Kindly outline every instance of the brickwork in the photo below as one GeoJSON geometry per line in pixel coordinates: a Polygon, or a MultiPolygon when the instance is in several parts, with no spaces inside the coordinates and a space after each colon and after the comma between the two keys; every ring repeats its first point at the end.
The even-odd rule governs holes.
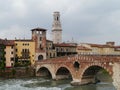
{"type": "Polygon", "coordinates": [[[39,60],[46,59],[46,29],[40,28],[36,28],[31,30],[32,32],[32,40],[35,41],[35,51],[36,55],[35,56],[35,60],[39,60]],[[39,58],[40,54],[43,58],[39,58]]]}
{"type": "Polygon", "coordinates": [[[113,65],[115,62],[119,62],[120,61],[120,57],[118,56],[109,56],[93,55],[76,55],[72,56],[68,56],[51,59],[47,59],[39,62],[36,62],[36,73],[40,68],[45,67],[49,70],[51,74],[53,79],[57,79],[57,75],[56,74],[58,70],[62,67],[66,68],[70,73],[72,77],[73,82],[77,82],[81,83],[82,79],[84,75],[83,75],[87,69],[91,67],[98,66],[106,70],[109,74],[109,75],[113,76],[113,65]],[[80,65],[78,69],[75,68],[74,65],[75,62],[78,62],[80,65]]]}

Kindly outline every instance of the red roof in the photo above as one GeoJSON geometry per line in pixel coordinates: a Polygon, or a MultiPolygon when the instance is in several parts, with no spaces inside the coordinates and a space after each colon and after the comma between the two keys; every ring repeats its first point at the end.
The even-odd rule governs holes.
{"type": "Polygon", "coordinates": [[[14,45],[14,40],[1,39],[0,40],[0,44],[2,44],[6,46],[10,46],[14,45]]]}
{"type": "Polygon", "coordinates": [[[120,51],[120,46],[114,46],[115,51],[120,51]]]}
{"type": "Polygon", "coordinates": [[[107,45],[105,44],[106,45],[98,44],[94,44],[86,43],[92,47],[105,48],[113,48],[114,46],[107,45]]]}
{"type": "Polygon", "coordinates": [[[47,40],[47,42],[54,42],[51,40],[47,40]]]}
{"type": "Polygon", "coordinates": [[[14,40],[4,40],[4,45],[9,46],[13,46],[14,44],[14,40]]]}
{"type": "Polygon", "coordinates": [[[28,42],[26,41],[31,42],[34,40],[30,39],[18,39],[14,41],[19,41],[28,42]]]}
{"type": "Polygon", "coordinates": [[[53,44],[57,47],[76,47],[76,45],[74,45],[66,43],[61,43],[59,44],[53,44]]]}
{"type": "Polygon", "coordinates": [[[89,48],[84,46],[77,46],[77,50],[93,50],[89,48]]]}

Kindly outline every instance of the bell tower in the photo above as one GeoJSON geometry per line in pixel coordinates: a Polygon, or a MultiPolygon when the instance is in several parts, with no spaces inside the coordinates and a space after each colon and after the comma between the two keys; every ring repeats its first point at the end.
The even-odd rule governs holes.
{"type": "Polygon", "coordinates": [[[46,29],[40,28],[36,28],[31,30],[32,32],[32,39],[35,43],[35,60],[41,60],[46,59],[46,29]]]}
{"type": "Polygon", "coordinates": [[[60,13],[58,12],[54,12],[53,14],[53,18],[52,31],[52,37],[53,43],[61,43],[62,41],[62,29],[60,19],[60,13]]]}

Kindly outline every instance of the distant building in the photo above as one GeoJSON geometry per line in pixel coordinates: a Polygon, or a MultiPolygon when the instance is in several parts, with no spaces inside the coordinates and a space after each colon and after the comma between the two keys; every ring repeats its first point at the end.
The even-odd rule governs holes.
{"type": "Polygon", "coordinates": [[[62,43],[62,29],[60,19],[60,13],[58,12],[54,12],[53,17],[52,31],[52,37],[53,43],[56,43],[54,44],[58,43],[62,43]]]}
{"type": "Polygon", "coordinates": [[[15,53],[14,40],[4,40],[5,50],[5,58],[6,62],[5,60],[6,67],[13,67],[15,62],[14,59],[15,61],[14,56],[15,58],[15,53]]]}
{"type": "Polygon", "coordinates": [[[46,59],[53,58],[57,57],[57,55],[54,44],[53,45],[53,41],[49,40],[47,40],[46,52],[46,56],[48,58],[46,59]]]}
{"type": "Polygon", "coordinates": [[[115,43],[113,42],[106,42],[106,44],[99,44],[85,43],[81,43],[81,44],[77,46],[77,51],[80,55],[80,53],[85,54],[94,54],[98,55],[96,54],[103,55],[120,55],[120,46],[115,46],[115,43]]]}
{"type": "Polygon", "coordinates": [[[6,45],[5,47],[4,42],[1,38],[0,41],[0,65],[1,67],[3,63],[5,66],[5,51],[6,45]]]}
{"type": "Polygon", "coordinates": [[[54,46],[56,51],[57,57],[70,55],[77,54],[76,49],[77,46],[72,44],[65,43],[61,43],[59,44],[55,44],[54,46]]]}
{"type": "Polygon", "coordinates": [[[81,45],[78,45],[76,49],[77,54],[92,54],[92,49],[81,45]]]}

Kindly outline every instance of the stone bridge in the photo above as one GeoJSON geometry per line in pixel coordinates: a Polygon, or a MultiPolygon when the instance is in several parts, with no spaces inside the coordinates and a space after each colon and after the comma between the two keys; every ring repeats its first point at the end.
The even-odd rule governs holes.
{"type": "Polygon", "coordinates": [[[118,83],[118,81],[120,85],[120,63],[119,65],[120,60],[120,56],[110,55],[75,55],[71,56],[68,56],[55,58],[46,60],[38,61],[37,61],[35,65],[36,69],[36,76],[50,76],[51,78],[55,80],[67,78],[71,78],[72,80],[71,84],[76,85],[86,84],[91,83],[96,83],[97,79],[96,76],[96,74],[102,69],[106,70],[113,79],[113,83],[117,89],[118,87],[119,89],[117,90],[120,90],[119,86],[118,83]]]}

